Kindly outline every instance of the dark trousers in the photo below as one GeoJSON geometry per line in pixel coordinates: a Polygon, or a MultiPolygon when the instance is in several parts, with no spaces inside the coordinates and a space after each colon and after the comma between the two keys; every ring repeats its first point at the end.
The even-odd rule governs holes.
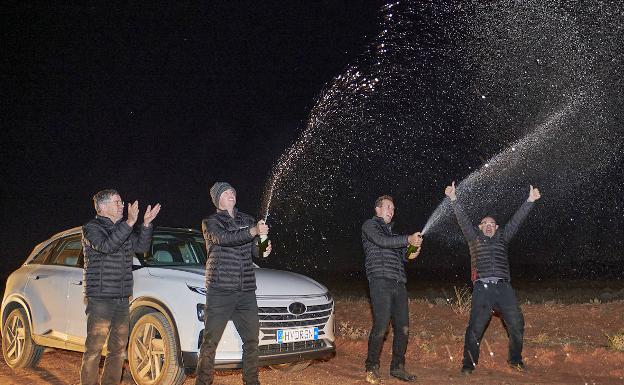
{"type": "Polygon", "coordinates": [[[129,326],[129,298],[112,299],[87,297],[86,313],[87,317],[87,335],[81,367],[80,380],[82,385],[95,385],[99,383],[98,379],[100,358],[104,344],[108,337],[107,349],[108,353],[106,357],[101,380],[102,385],[120,384],[123,365],[125,358],[125,352],[128,340],[129,326]]]}
{"type": "Polygon", "coordinates": [[[206,298],[205,327],[197,365],[195,385],[211,385],[214,377],[214,369],[215,353],[218,345],[228,321],[232,320],[240,336],[243,343],[242,365],[243,383],[249,385],[259,384],[258,375],[258,344],[259,324],[257,300],[254,291],[241,291],[231,292],[208,290],[206,298]]]}
{"type": "Polygon", "coordinates": [[[484,283],[476,280],[472,295],[472,305],[470,317],[465,336],[463,366],[473,368],[478,364],[481,339],[490,320],[493,309],[501,313],[509,338],[508,363],[518,363],[522,361],[522,357],[524,326],[524,319],[513,289],[510,283],[500,281],[496,283],[484,283]]]}
{"type": "Polygon", "coordinates": [[[388,326],[388,324],[392,319],[393,335],[393,343],[391,369],[398,369],[404,366],[409,333],[409,319],[407,293],[404,283],[388,279],[378,279],[372,278],[369,282],[370,295],[373,314],[373,325],[369,336],[368,345],[368,353],[365,365],[367,370],[371,370],[379,367],[379,360],[388,326]]]}

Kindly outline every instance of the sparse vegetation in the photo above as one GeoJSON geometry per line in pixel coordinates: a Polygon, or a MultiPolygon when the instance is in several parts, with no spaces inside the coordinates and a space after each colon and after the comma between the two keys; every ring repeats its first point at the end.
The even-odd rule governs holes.
{"type": "Polygon", "coordinates": [[[598,305],[602,303],[600,299],[598,298],[592,298],[594,299],[590,299],[589,302],[591,304],[598,305]]]}
{"type": "Polygon", "coordinates": [[[610,349],[618,351],[624,351],[624,330],[612,335],[610,335],[606,333],[605,334],[608,340],[608,344],[607,345],[610,349]]]}
{"type": "Polygon", "coordinates": [[[426,353],[436,352],[435,351],[435,345],[433,341],[425,341],[423,342],[422,342],[418,345],[420,349],[426,353]]]}
{"type": "Polygon", "coordinates": [[[341,337],[352,340],[356,340],[368,337],[369,331],[363,328],[360,328],[353,325],[348,321],[341,321],[338,326],[338,332],[341,337]]]}
{"type": "Polygon", "coordinates": [[[464,315],[470,312],[471,306],[471,302],[472,296],[470,288],[467,286],[460,287],[454,286],[454,291],[455,297],[451,303],[451,306],[454,312],[459,315],[464,315]]]}
{"type": "Polygon", "coordinates": [[[550,339],[548,335],[547,334],[542,332],[543,333],[539,333],[536,337],[528,339],[533,343],[543,345],[548,343],[550,339]]]}

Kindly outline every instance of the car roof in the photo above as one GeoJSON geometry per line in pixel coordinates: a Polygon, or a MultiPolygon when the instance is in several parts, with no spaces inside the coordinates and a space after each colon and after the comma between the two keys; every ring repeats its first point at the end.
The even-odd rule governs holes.
{"type": "MultiPolygon", "coordinates": [[[[60,232],[53,235],[47,239],[40,243],[35,246],[32,251],[29,255],[24,263],[28,262],[44,248],[51,243],[56,240],[63,237],[71,235],[80,234],[82,230],[82,226],[78,226],[60,232]]],[[[200,235],[202,234],[199,230],[187,228],[170,227],[162,226],[158,226],[154,228],[154,233],[158,234],[167,233],[179,233],[200,235]]]]}

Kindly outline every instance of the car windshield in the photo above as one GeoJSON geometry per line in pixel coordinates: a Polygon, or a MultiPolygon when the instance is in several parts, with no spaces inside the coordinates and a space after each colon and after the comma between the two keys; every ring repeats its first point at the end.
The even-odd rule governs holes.
{"type": "Polygon", "coordinates": [[[151,249],[143,255],[138,256],[146,266],[205,266],[206,260],[204,240],[202,236],[196,234],[178,233],[155,233],[152,240],[151,249]]]}

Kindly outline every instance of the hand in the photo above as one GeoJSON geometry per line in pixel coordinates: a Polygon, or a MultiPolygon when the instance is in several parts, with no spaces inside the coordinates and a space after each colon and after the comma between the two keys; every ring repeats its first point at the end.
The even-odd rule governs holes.
{"type": "Polygon", "coordinates": [[[128,213],[127,224],[131,227],[136,223],[139,211],[139,206],[138,201],[135,200],[133,203],[128,203],[128,213]]]}
{"type": "Polygon", "coordinates": [[[449,197],[451,201],[456,201],[457,199],[456,193],[455,182],[453,181],[451,185],[446,187],[445,190],[445,195],[449,197]]]}
{"type": "Polygon", "coordinates": [[[416,258],[420,253],[421,249],[421,247],[418,247],[416,251],[408,256],[408,260],[412,260],[416,258]]]}
{"type": "Polygon", "coordinates": [[[422,244],[423,238],[422,240],[422,236],[420,232],[417,232],[408,236],[408,242],[412,245],[419,248],[422,244]]]}
{"type": "Polygon", "coordinates": [[[269,231],[269,226],[267,225],[266,224],[264,220],[259,220],[256,227],[258,236],[259,235],[268,235],[269,231]]]}
{"type": "Polygon", "coordinates": [[[267,247],[262,257],[266,257],[265,258],[269,256],[272,250],[272,247],[271,242],[269,239],[267,247]]]}
{"type": "Polygon", "coordinates": [[[530,188],[528,200],[530,202],[534,202],[539,199],[542,197],[538,188],[534,188],[531,184],[530,187],[530,188]]]}
{"type": "Polygon", "coordinates": [[[161,208],[161,206],[158,202],[153,208],[149,204],[144,215],[144,221],[143,225],[147,227],[148,227],[158,214],[161,208]]]}

